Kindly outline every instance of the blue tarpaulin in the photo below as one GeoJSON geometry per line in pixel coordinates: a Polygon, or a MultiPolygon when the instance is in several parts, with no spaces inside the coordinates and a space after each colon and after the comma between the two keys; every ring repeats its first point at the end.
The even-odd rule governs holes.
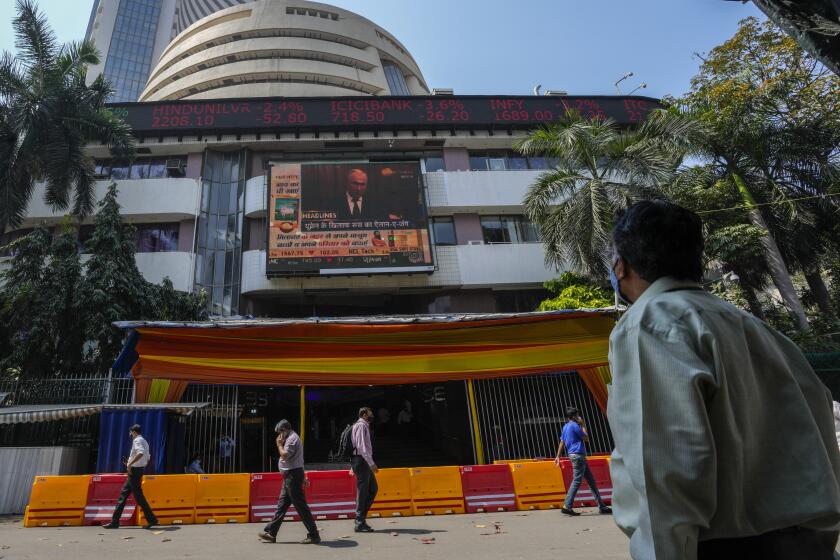
{"type": "Polygon", "coordinates": [[[142,429],[142,434],[149,444],[151,457],[149,464],[146,468],[146,474],[166,473],[167,417],[165,409],[153,410],[103,410],[100,419],[100,433],[96,472],[101,473],[125,472],[125,462],[130,454],[131,440],[128,429],[135,424],[139,424],[142,429]]]}

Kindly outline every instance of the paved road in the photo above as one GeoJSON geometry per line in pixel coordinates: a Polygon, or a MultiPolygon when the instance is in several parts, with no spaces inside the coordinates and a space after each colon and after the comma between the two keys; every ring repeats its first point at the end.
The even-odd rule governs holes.
{"type": "Polygon", "coordinates": [[[203,560],[239,558],[243,560],[352,559],[379,560],[403,560],[452,558],[456,560],[525,559],[529,560],[567,558],[580,559],[629,559],[626,537],[615,527],[611,516],[601,516],[594,510],[581,510],[585,515],[570,519],[555,511],[546,511],[402,518],[370,521],[378,532],[371,534],[352,533],[352,521],[318,521],[323,540],[319,546],[297,544],[306,535],[301,523],[283,524],[276,544],[261,543],[256,537],[262,525],[252,524],[216,526],[196,525],[163,528],[161,533],[128,527],[112,532],[93,527],[42,528],[24,529],[20,518],[0,518],[0,560],[104,559],[133,560],[162,560],[192,558],[203,560]],[[429,544],[422,543],[427,539],[435,539],[429,544]],[[499,534],[493,522],[498,522],[499,534]]]}

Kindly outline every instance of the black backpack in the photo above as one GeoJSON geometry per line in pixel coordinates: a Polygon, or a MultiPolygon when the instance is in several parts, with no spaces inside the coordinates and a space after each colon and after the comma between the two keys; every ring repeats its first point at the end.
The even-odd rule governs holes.
{"type": "Polygon", "coordinates": [[[352,434],[353,424],[348,424],[344,429],[339,437],[337,458],[344,458],[349,457],[351,453],[355,450],[352,440],[352,434]]]}

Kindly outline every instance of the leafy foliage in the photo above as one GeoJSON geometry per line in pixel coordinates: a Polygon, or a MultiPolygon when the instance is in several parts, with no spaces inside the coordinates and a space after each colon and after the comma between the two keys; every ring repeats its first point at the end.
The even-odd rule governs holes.
{"type": "Polygon", "coordinates": [[[610,307],[614,305],[614,297],[611,292],[595,284],[585,277],[573,272],[565,272],[558,278],[545,282],[544,286],[553,296],[541,302],[538,308],[539,311],[548,311],[574,309],[597,309],[610,307]]]}
{"type": "Polygon", "coordinates": [[[73,214],[84,216],[93,210],[95,181],[93,159],[83,151],[89,141],[97,141],[110,148],[113,154],[122,157],[131,157],[134,141],[129,127],[104,105],[112,91],[108,83],[101,75],[87,85],[87,65],[99,63],[99,56],[92,42],[72,43],[60,46],[44,16],[31,0],[16,0],[17,15],[12,22],[16,38],[17,56],[4,52],[0,58],[0,233],[10,226],[18,226],[22,220],[36,180],[45,181],[45,201],[56,209],[71,209],[73,214]]]}

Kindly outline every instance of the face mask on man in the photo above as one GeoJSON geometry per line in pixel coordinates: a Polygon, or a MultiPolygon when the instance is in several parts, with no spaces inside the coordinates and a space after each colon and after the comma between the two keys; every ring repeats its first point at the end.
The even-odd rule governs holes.
{"type": "Polygon", "coordinates": [[[618,259],[616,259],[609,272],[610,280],[613,289],[617,296],[619,301],[625,305],[629,306],[632,303],[622,294],[620,286],[620,282],[615,273],[615,268],[618,263],[618,259]]]}

